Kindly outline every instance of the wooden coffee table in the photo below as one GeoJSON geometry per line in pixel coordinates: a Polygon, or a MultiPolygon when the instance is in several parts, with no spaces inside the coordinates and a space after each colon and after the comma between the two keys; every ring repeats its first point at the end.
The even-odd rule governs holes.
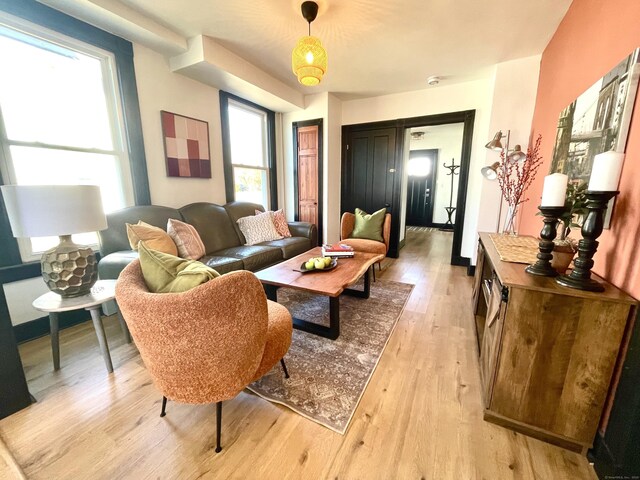
{"type": "Polygon", "coordinates": [[[385,255],[356,252],[354,258],[339,258],[337,267],[329,271],[317,271],[306,273],[293,270],[299,269],[302,263],[313,257],[322,257],[321,247],[317,247],[302,254],[266,269],[256,272],[256,276],[261,280],[268,299],[277,302],[277,288],[284,287],[300,290],[315,294],[330,297],[330,323],[329,327],[297,318],[293,319],[294,328],[335,340],[340,335],[339,306],[339,296],[343,294],[365,298],[369,298],[370,290],[370,267],[384,258],[385,255]],[[364,275],[364,290],[349,289],[348,286],[354,283],[364,275]]]}

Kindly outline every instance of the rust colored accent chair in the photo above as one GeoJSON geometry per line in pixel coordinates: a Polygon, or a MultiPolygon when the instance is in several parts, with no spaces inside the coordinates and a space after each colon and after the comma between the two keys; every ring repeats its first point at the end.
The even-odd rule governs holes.
{"type": "Polygon", "coordinates": [[[139,261],[134,259],[122,272],[116,285],[116,299],[144,363],[156,386],[163,395],[161,417],[165,416],[167,399],[192,404],[216,403],[217,430],[216,435],[217,445],[216,452],[220,452],[222,402],[233,398],[249,384],[262,377],[280,360],[286,379],[288,374],[283,358],[290,346],[292,333],[292,319],[286,307],[267,300],[262,285],[252,272],[236,271],[218,277],[183,293],[150,293],[146,285],[139,261]]]}
{"type": "MultiPolygon", "coordinates": [[[[389,244],[391,225],[391,214],[387,213],[383,222],[382,235],[384,242],[379,242],[375,240],[353,238],[349,238],[355,226],[355,215],[350,212],[344,212],[341,218],[341,231],[340,242],[351,246],[355,251],[369,253],[378,253],[386,256],[389,248],[389,244]]],[[[381,270],[381,262],[377,262],[380,272],[381,270]]],[[[374,282],[375,280],[375,266],[373,270],[374,282]]]]}

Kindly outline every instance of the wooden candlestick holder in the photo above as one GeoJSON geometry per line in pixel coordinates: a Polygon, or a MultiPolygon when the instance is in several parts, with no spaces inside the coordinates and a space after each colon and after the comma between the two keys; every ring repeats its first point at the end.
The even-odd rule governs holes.
{"type": "Polygon", "coordinates": [[[555,280],[560,285],[576,289],[589,291],[600,292],[604,291],[603,285],[591,278],[591,269],[594,263],[592,258],[597,250],[598,244],[597,238],[601,235],[603,229],[605,212],[609,201],[614,197],[619,194],[619,191],[601,192],[603,191],[586,191],[587,203],[586,207],[589,211],[583,223],[581,233],[583,238],[578,242],[578,256],[574,261],[574,268],[569,275],[562,275],[555,280]]]}
{"type": "Polygon", "coordinates": [[[540,276],[554,276],[559,275],[551,265],[551,261],[553,257],[552,253],[554,246],[553,240],[556,239],[558,218],[561,216],[565,209],[564,207],[554,207],[538,206],[539,209],[543,216],[544,225],[540,233],[539,251],[536,263],[527,267],[525,271],[530,274],[540,276]]]}

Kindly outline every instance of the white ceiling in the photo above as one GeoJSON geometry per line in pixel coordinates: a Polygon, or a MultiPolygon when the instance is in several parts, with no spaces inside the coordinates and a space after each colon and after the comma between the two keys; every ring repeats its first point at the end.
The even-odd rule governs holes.
{"type": "Polygon", "coordinates": [[[437,75],[444,77],[440,85],[479,78],[488,74],[496,63],[542,53],[570,4],[570,0],[319,0],[320,9],[318,17],[311,27],[312,34],[320,38],[328,53],[328,72],[319,86],[310,88],[299,85],[291,70],[291,51],[298,38],[307,33],[307,25],[300,12],[301,0],[121,0],[125,5],[186,38],[202,34],[211,37],[224,47],[242,57],[276,78],[304,93],[331,91],[344,99],[370,96],[426,88],[426,77],[437,75]]]}

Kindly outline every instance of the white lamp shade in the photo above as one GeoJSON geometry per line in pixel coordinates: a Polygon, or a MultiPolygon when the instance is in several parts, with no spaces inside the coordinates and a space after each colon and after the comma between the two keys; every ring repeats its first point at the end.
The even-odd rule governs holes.
{"type": "Polygon", "coordinates": [[[107,228],[106,219],[103,208],[100,187],[92,185],[8,185],[0,187],[3,197],[14,237],[35,237],[59,235],[65,235],[103,230],[107,228]]]}

